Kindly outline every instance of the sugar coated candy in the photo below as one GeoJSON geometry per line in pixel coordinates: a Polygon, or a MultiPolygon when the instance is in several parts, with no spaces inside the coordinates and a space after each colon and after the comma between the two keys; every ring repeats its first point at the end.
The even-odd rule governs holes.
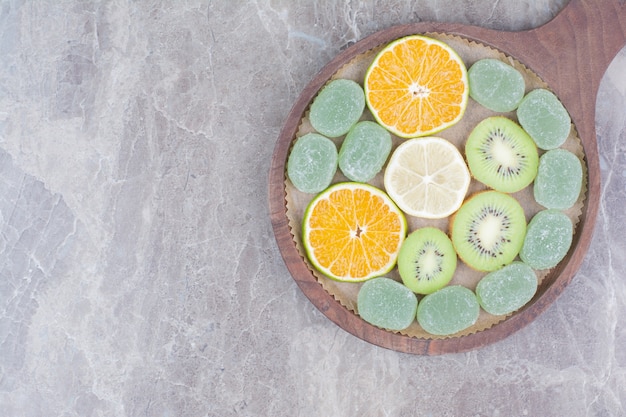
{"type": "Polygon", "coordinates": [[[339,153],[339,167],[344,175],[352,181],[362,182],[366,182],[372,179],[382,168],[390,153],[392,145],[392,141],[390,133],[377,123],[369,121],[363,121],[357,123],[348,133],[341,146],[339,153]]]}
{"type": "Polygon", "coordinates": [[[357,306],[359,315],[367,322],[376,326],[390,330],[402,330],[408,327],[415,319],[418,302],[415,294],[402,284],[392,279],[384,277],[378,277],[365,282],[360,289],[357,298],[357,306]]]}
{"type": "Polygon", "coordinates": [[[551,92],[545,89],[535,89],[529,93],[524,97],[517,110],[517,115],[519,123],[533,139],[538,147],[545,150],[553,149],[557,148],[563,144],[569,135],[571,128],[571,119],[567,111],[557,97],[551,92]]]}
{"type": "Polygon", "coordinates": [[[327,188],[330,184],[337,170],[338,158],[338,153],[335,144],[329,139],[321,135],[314,133],[309,133],[297,139],[288,158],[287,167],[287,175],[295,187],[299,190],[306,193],[317,193],[327,188]]]}
{"type": "Polygon", "coordinates": [[[540,157],[537,176],[536,176],[533,190],[535,199],[538,203],[547,208],[564,210],[572,207],[577,200],[581,192],[583,174],[581,162],[577,156],[568,150],[562,149],[554,149],[547,152],[540,157]]]}
{"type": "Polygon", "coordinates": [[[529,266],[521,262],[516,261],[498,270],[485,275],[478,283],[476,289],[476,295],[482,308],[489,313],[495,315],[505,315],[517,310],[530,301],[536,292],[538,284],[537,278],[534,270],[529,266]]]}
{"type": "Polygon", "coordinates": [[[360,118],[365,108],[365,96],[362,87],[354,81],[346,79],[337,79],[332,81],[323,87],[312,103],[310,108],[309,119],[312,126],[319,133],[328,137],[333,138],[345,135],[360,118]]]}
{"type": "Polygon", "coordinates": [[[519,255],[522,260],[531,267],[538,270],[548,269],[557,265],[566,255],[571,245],[573,236],[573,225],[569,217],[561,211],[553,209],[548,209],[539,212],[532,218],[528,225],[526,234],[522,248],[519,255]]]}
{"type": "Polygon", "coordinates": [[[478,319],[480,307],[475,294],[469,289],[463,286],[457,285],[451,285],[443,288],[435,292],[425,296],[419,303],[417,313],[417,319],[422,328],[428,333],[436,335],[450,335],[463,330],[473,325],[478,319]]]}
{"type": "Polygon", "coordinates": [[[473,64],[468,71],[468,76],[470,88],[470,96],[478,103],[491,110],[499,112],[509,112],[515,110],[518,106],[523,98],[525,93],[525,82],[521,73],[510,65],[502,61],[495,59],[481,59],[473,64]]]}

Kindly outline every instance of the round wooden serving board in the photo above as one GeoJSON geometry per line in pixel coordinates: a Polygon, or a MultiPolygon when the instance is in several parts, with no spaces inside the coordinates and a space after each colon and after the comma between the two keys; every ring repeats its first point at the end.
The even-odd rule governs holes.
{"type": "Polygon", "coordinates": [[[531,322],[558,298],[578,270],[590,244],[600,199],[600,172],[595,130],[595,116],[596,98],[601,79],[610,63],[626,41],[626,0],[573,0],[549,23],[533,30],[518,32],[505,32],[458,24],[426,22],[391,27],[365,38],[345,50],[325,66],[305,88],[288,116],[276,144],[269,174],[269,200],[271,221],[278,246],[288,269],[301,290],[318,309],[341,328],[370,343],[390,349],[414,354],[431,355],[472,350],[503,339],[531,322]],[[570,251],[563,261],[543,279],[534,298],[521,310],[489,328],[468,335],[440,339],[413,337],[380,329],[365,322],[355,313],[342,305],[322,287],[297,248],[290,227],[286,204],[285,172],[289,150],[299,128],[303,116],[319,90],[339,69],[359,55],[404,36],[421,33],[440,33],[455,36],[493,48],[518,61],[538,76],[560,99],[568,111],[582,143],[587,171],[587,185],[585,201],[570,251]]]}

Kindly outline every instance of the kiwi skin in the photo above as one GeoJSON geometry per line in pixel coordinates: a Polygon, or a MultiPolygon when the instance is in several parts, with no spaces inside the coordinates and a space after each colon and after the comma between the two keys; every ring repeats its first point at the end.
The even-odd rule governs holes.
{"type": "Polygon", "coordinates": [[[539,158],[536,145],[530,136],[516,123],[512,120],[502,116],[492,116],[483,120],[472,130],[465,144],[465,152],[468,166],[475,179],[495,190],[506,193],[514,193],[530,185],[537,175],[539,158]]]}
{"type": "Polygon", "coordinates": [[[424,227],[414,231],[405,239],[399,253],[397,262],[399,273],[405,286],[418,294],[430,294],[445,286],[451,281],[457,266],[457,256],[450,238],[440,229],[433,227],[424,227]]]}
{"type": "Polygon", "coordinates": [[[493,271],[511,263],[519,253],[523,244],[526,233],[526,219],[523,209],[517,200],[508,194],[490,190],[476,193],[466,200],[462,206],[450,219],[450,230],[452,243],[460,259],[472,269],[487,272],[493,271]],[[496,232],[500,232],[501,236],[494,237],[494,232],[493,228],[500,228],[496,232]]]}

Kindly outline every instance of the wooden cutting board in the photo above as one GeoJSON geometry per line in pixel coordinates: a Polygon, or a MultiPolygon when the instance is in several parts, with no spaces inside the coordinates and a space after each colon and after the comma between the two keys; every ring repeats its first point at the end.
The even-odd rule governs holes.
{"type": "Polygon", "coordinates": [[[471,350],[499,341],[530,323],[558,298],[578,270],[590,245],[601,196],[599,161],[595,128],[596,99],[601,79],[612,60],[626,42],[626,0],[573,0],[551,21],[536,29],[518,32],[506,32],[459,24],[425,22],[391,27],[363,39],[344,51],[327,64],[305,88],[289,114],[277,141],[269,174],[269,201],[271,221],[279,249],[287,267],[296,283],[313,304],[334,323],[356,336],[371,343],[387,348],[408,353],[430,355],[471,350]],[[442,339],[422,339],[386,331],[370,325],[339,303],[320,285],[295,246],[286,211],[285,170],[288,153],[303,115],[317,92],[341,67],[362,53],[406,35],[431,32],[454,35],[494,48],[522,63],[540,77],[560,99],[568,111],[581,139],[587,164],[588,180],[585,204],[570,251],[564,260],[545,279],[534,298],[524,309],[489,329],[465,336],[442,339]]]}

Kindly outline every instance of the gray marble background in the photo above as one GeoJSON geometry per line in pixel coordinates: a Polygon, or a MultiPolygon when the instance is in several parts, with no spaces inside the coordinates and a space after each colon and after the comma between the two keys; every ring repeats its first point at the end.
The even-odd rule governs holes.
{"type": "Polygon", "coordinates": [[[317,71],[347,45],[390,25],[426,20],[458,22],[505,30],[524,30],[548,22],[568,0],[496,0],[344,1],[340,0],[72,1],[0,0],[0,415],[4,416],[626,416],[626,227],[624,208],[626,189],[626,51],[622,51],[605,75],[596,106],[603,186],[599,217],[591,249],[575,279],[558,300],[532,324],[502,342],[472,352],[432,357],[413,356],[375,347],[339,329],[312,306],[297,287],[283,264],[270,226],[267,199],[267,177],[274,144],[293,102],[317,71]]]}

